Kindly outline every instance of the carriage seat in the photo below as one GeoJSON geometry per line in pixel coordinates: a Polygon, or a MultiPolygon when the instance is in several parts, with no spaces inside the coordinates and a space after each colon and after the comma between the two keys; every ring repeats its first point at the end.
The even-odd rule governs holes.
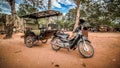
{"type": "Polygon", "coordinates": [[[36,35],[40,35],[41,31],[39,30],[30,30],[36,35]]]}

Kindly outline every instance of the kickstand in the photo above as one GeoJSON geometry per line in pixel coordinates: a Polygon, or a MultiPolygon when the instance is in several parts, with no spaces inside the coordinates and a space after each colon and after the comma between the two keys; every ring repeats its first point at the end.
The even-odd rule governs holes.
{"type": "Polygon", "coordinates": [[[73,48],[74,51],[76,48],[73,48]]]}

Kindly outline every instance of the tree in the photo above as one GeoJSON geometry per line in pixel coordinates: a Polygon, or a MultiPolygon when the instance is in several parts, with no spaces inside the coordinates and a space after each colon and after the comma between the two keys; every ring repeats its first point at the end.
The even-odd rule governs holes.
{"type": "MultiPolygon", "coordinates": [[[[48,10],[52,9],[51,8],[51,0],[48,0],[48,10]]],[[[50,18],[48,18],[48,20],[46,24],[46,28],[48,29],[48,24],[50,24],[50,18]]],[[[50,27],[49,29],[51,29],[50,27]]]]}
{"type": "Polygon", "coordinates": [[[5,25],[6,19],[5,20],[6,14],[1,14],[0,12],[0,23],[5,25]]]}
{"type": "Polygon", "coordinates": [[[5,19],[6,15],[7,14],[1,14],[0,12],[0,25],[2,25],[2,29],[1,27],[0,31],[5,31],[5,27],[6,17],[5,19]]]}
{"type": "Polygon", "coordinates": [[[75,8],[77,8],[76,19],[73,31],[75,30],[78,25],[78,24],[80,17],[80,0],[74,0],[74,4],[75,3],[77,7],[75,8]]]}
{"type": "Polygon", "coordinates": [[[10,4],[11,8],[11,15],[12,13],[11,17],[11,21],[5,26],[7,27],[6,30],[6,34],[5,38],[11,38],[13,33],[13,28],[15,20],[16,11],[15,10],[15,0],[5,0],[10,4]]]}
{"type": "Polygon", "coordinates": [[[38,10],[38,9],[28,4],[20,4],[19,6],[19,10],[17,11],[17,15],[22,16],[23,15],[30,14],[34,12],[37,12],[38,10]]]}
{"type": "MultiPolygon", "coordinates": [[[[74,22],[76,19],[76,12],[77,14],[76,8],[72,8],[72,10],[71,8],[67,14],[66,13],[64,20],[65,18],[66,23],[70,23],[68,25],[70,26],[70,30],[73,29],[74,26],[71,26],[75,24],[75,22],[74,22]]],[[[80,9],[80,16],[81,18],[86,17],[86,14],[84,10],[82,9],[80,9]]]]}
{"type": "Polygon", "coordinates": [[[108,4],[105,6],[108,12],[108,16],[110,17],[112,21],[119,17],[120,17],[120,0],[111,0],[108,2],[105,1],[105,4],[108,4]]]}
{"type": "Polygon", "coordinates": [[[2,12],[2,9],[0,7],[0,12],[2,12]]]}
{"type": "Polygon", "coordinates": [[[85,9],[87,14],[87,18],[88,22],[89,22],[93,25],[96,26],[100,24],[101,20],[104,16],[104,12],[100,9],[102,9],[101,5],[96,2],[96,3],[91,4],[93,3],[86,3],[86,9],[85,9]],[[88,4],[89,4],[89,5],[88,6],[88,4]]]}
{"type": "Polygon", "coordinates": [[[72,34],[69,36],[72,37],[73,35],[73,33],[76,28],[78,25],[78,24],[80,17],[80,3],[84,2],[84,0],[74,0],[74,2],[76,5],[77,10],[75,23],[72,34]]]}
{"type": "Polygon", "coordinates": [[[120,10],[119,12],[120,8],[119,5],[120,1],[119,0],[115,0],[112,2],[105,2],[107,1],[101,2],[93,2],[95,3],[90,2],[85,4],[86,8],[87,9],[85,9],[88,14],[87,18],[88,20],[91,24],[91,25],[96,26],[102,25],[106,25],[114,27],[113,25],[113,21],[118,20],[119,20],[119,14],[120,10]]]}
{"type": "Polygon", "coordinates": [[[72,22],[72,23],[76,23],[74,22],[76,18],[75,19],[76,15],[76,8],[74,9],[75,8],[71,9],[70,9],[68,13],[65,15],[65,19],[72,22]]]}
{"type": "Polygon", "coordinates": [[[37,7],[41,9],[46,8],[44,4],[43,5],[43,0],[24,0],[24,3],[28,4],[34,7],[37,7]]]}

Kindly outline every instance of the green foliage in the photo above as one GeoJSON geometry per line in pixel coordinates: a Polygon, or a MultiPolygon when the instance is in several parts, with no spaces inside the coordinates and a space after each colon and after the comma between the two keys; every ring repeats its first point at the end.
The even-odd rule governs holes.
{"type": "Polygon", "coordinates": [[[58,28],[59,29],[65,28],[64,27],[64,21],[61,19],[55,20],[56,24],[57,22],[58,28]]]}
{"type": "Polygon", "coordinates": [[[46,9],[46,7],[43,2],[45,1],[42,0],[24,0],[24,3],[28,4],[34,7],[37,7],[41,9],[46,9]]]}
{"type": "Polygon", "coordinates": [[[37,10],[38,9],[30,5],[26,4],[20,4],[19,6],[19,10],[17,12],[18,15],[20,16],[28,14],[39,11],[37,10]]]}
{"type": "Polygon", "coordinates": [[[69,11],[65,16],[67,20],[71,21],[75,21],[76,13],[76,9],[70,9],[69,11]]]}
{"type": "MultiPolygon", "coordinates": [[[[74,8],[72,10],[71,8],[67,14],[66,13],[64,20],[65,18],[65,22],[67,29],[68,27],[71,31],[73,28],[75,23],[76,17],[77,10],[76,12],[76,10],[78,9],[74,8]]],[[[86,15],[85,11],[81,9],[80,12],[80,16],[81,18],[86,17],[86,15]]]]}
{"type": "Polygon", "coordinates": [[[115,27],[120,28],[120,22],[116,24],[115,23],[115,27]]]}
{"type": "Polygon", "coordinates": [[[109,16],[113,21],[114,19],[115,21],[116,17],[120,17],[120,0],[113,0],[112,2],[108,2],[106,6],[107,11],[108,9],[109,16]]]}
{"type": "Polygon", "coordinates": [[[119,13],[120,15],[120,5],[119,7],[120,1],[119,0],[115,0],[112,2],[104,2],[100,3],[96,2],[94,3],[90,2],[86,2],[86,3],[82,5],[87,8],[85,10],[85,11],[87,14],[87,21],[91,23],[92,26],[106,25],[114,27],[115,26],[115,22],[111,22],[116,20],[116,18],[120,17],[119,13]]]}

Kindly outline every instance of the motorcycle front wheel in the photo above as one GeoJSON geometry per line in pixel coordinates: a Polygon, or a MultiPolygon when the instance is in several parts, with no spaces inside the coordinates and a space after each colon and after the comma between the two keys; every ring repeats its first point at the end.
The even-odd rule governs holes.
{"type": "Polygon", "coordinates": [[[85,42],[80,42],[78,46],[79,53],[83,56],[83,57],[88,58],[92,57],[94,53],[94,49],[92,45],[87,41],[83,41],[85,42]]]}
{"type": "Polygon", "coordinates": [[[61,47],[59,47],[59,43],[60,39],[58,38],[53,38],[51,41],[51,45],[52,49],[56,51],[60,50],[61,47]]]}

